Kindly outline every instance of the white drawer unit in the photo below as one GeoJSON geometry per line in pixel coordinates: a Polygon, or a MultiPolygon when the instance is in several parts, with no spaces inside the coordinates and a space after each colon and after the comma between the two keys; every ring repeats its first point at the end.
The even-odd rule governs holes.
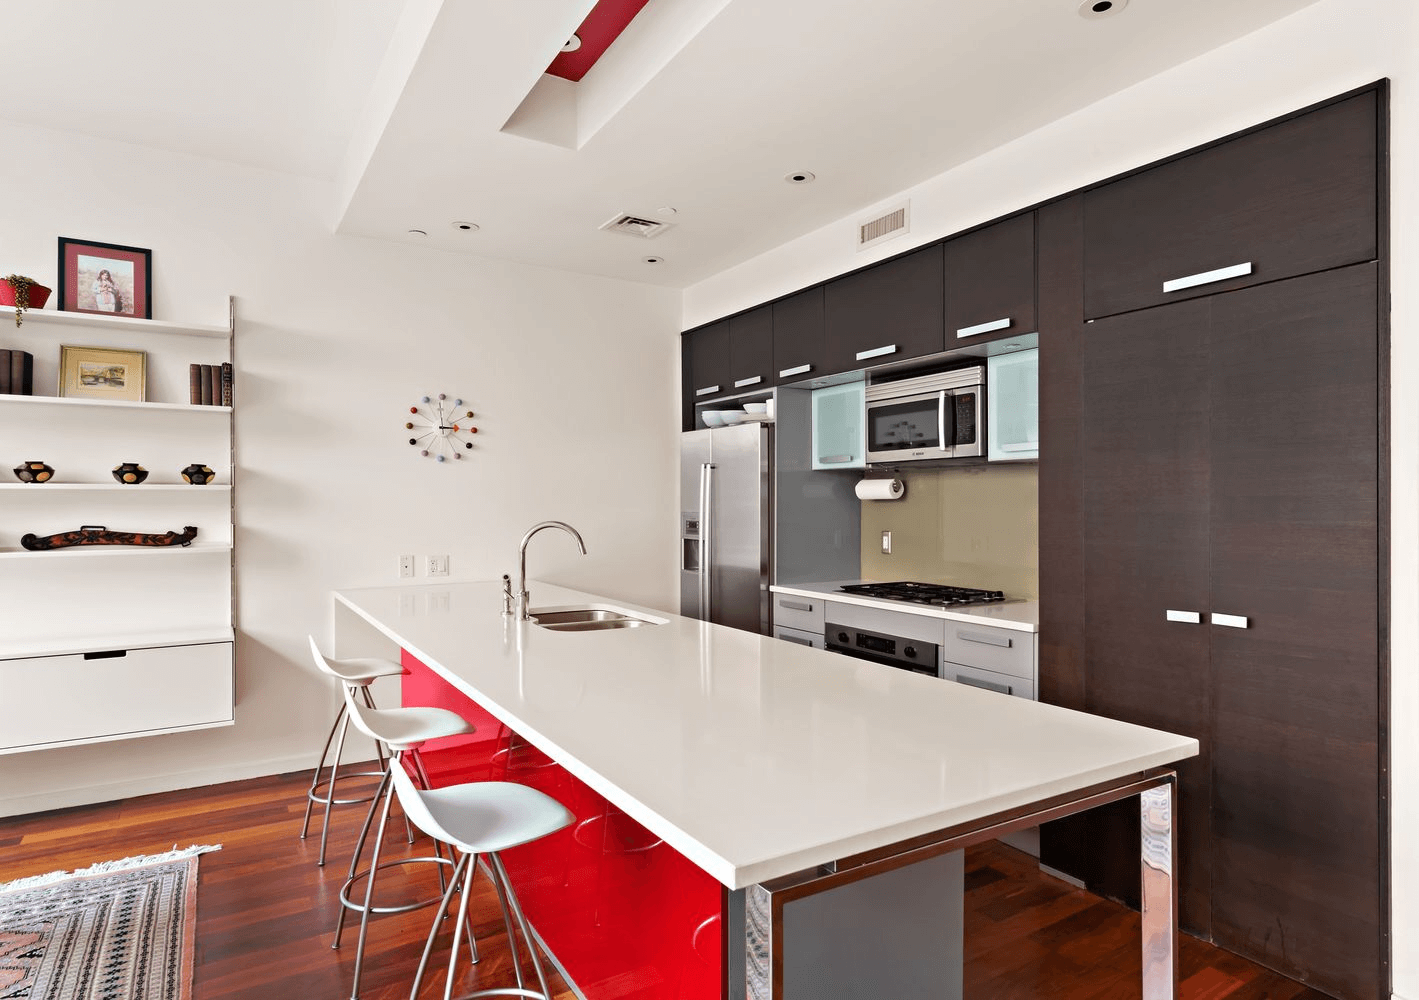
{"type": "Polygon", "coordinates": [[[823,631],[825,602],[820,598],[799,596],[779,593],[774,595],[773,621],[775,625],[803,631],[818,633],[820,640],[823,631]]]}
{"type": "Polygon", "coordinates": [[[942,654],[943,662],[960,663],[1033,682],[1035,674],[1035,634],[1031,633],[989,626],[946,621],[942,654]]]}
{"type": "Polygon", "coordinates": [[[943,679],[1012,696],[1035,700],[1036,696],[1033,679],[1009,675],[944,660],[941,666],[941,675],[943,679]]]}
{"type": "Polygon", "coordinates": [[[220,642],[0,660],[0,700],[7,708],[8,719],[0,731],[0,753],[20,752],[226,725],[233,723],[233,644],[220,642]]]}
{"type": "Polygon", "coordinates": [[[819,649],[824,648],[824,639],[821,627],[816,631],[806,631],[775,624],[773,637],[786,641],[819,649]]]}

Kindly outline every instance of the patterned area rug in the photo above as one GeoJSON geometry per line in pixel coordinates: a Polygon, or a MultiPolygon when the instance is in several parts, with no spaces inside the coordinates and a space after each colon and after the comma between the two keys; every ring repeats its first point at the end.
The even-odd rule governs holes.
{"type": "Polygon", "coordinates": [[[221,847],[195,846],[182,850],[103,863],[70,873],[62,871],[0,885],[0,1000],[186,1000],[191,994],[198,855],[221,847]]]}

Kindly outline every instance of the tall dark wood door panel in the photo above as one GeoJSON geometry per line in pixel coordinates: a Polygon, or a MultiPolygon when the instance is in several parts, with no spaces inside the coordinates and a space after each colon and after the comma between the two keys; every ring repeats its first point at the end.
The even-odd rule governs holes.
{"type": "Polygon", "coordinates": [[[1379,634],[1377,583],[1379,568],[1377,267],[1365,264],[1216,297],[1213,303],[1211,609],[1246,618],[1246,629],[1210,625],[1213,684],[1213,932],[1216,942],[1338,997],[1373,1000],[1382,994],[1382,811],[1379,764],[1379,634]]]}
{"type": "MultiPolygon", "coordinates": [[[[1207,626],[1169,619],[1168,611],[1204,614],[1209,606],[1209,303],[1203,300],[1101,320],[1087,326],[1083,334],[1081,447],[1084,479],[1085,647],[1089,673],[1085,701],[1090,712],[1199,738],[1203,755],[1180,764],[1178,840],[1181,878],[1180,917],[1185,930],[1207,935],[1209,804],[1207,626]]],[[[1090,826],[1091,889],[1138,905],[1137,808],[1101,813],[1090,826]]]]}

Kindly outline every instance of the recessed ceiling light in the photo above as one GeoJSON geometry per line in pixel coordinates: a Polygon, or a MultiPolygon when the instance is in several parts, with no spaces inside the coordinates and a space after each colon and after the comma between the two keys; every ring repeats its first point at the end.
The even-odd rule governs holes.
{"type": "Polygon", "coordinates": [[[573,34],[564,44],[561,48],[561,53],[571,53],[579,50],[583,44],[578,34],[573,34]]]}
{"type": "Polygon", "coordinates": [[[1087,19],[1097,19],[1113,15],[1121,11],[1127,6],[1128,0],[1083,0],[1078,9],[1079,15],[1087,19]]]}
{"type": "Polygon", "coordinates": [[[428,236],[428,232],[421,229],[410,229],[406,233],[413,237],[420,238],[424,238],[428,236]]]}
{"type": "Polygon", "coordinates": [[[664,262],[664,258],[656,256],[647,256],[643,258],[643,262],[649,264],[656,264],[664,262]]]}
{"type": "Polygon", "coordinates": [[[656,209],[656,214],[662,216],[674,216],[678,214],[678,210],[676,208],[669,206],[662,206],[656,209]]]}
{"type": "Polygon", "coordinates": [[[467,232],[474,232],[478,231],[480,227],[475,223],[464,221],[456,221],[451,223],[452,227],[457,230],[467,232]]]}
{"type": "Polygon", "coordinates": [[[806,171],[796,171],[785,175],[784,179],[788,182],[794,184],[805,184],[810,183],[816,179],[816,174],[806,171]]]}

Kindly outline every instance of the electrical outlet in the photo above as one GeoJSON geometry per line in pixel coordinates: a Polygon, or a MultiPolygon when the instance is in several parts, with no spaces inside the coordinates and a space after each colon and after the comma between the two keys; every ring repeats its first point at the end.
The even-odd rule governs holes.
{"type": "Polygon", "coordinates": [[[892,533],[889,529],[881,532],[881,550],[882,554],[892,554],[892,533]]]}
{"type": "Polygon", "coordinates": [[[415,555],[410,554],[399,556],[399,578],[404,579],[416,577],[416,560],[415,555]]]}
{"type": "Polygon", "coordinates": [[[427,575],[432,577],[449,575],[449,555],[432,555],[428,557],[427,568],[427,575]]]}

